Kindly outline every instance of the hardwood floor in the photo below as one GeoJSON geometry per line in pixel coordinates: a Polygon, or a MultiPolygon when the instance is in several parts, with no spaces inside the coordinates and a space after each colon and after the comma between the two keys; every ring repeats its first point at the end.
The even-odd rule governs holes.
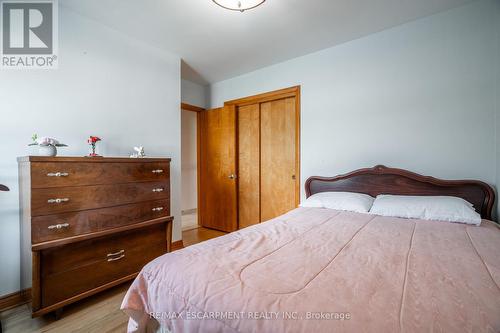
{"type": "MultiPolygon", "coordinates": [[[[105,333],[126,332],[128,318],[119,308],[130,283],[126,283],[89,298],[73,304],[64,307],[62,318],[56,321],[52,314],[37,318],[32,319],[28,305],[23,305],[0,313],[0,318],[4,333],[32,333],[39,332],[62,333],[72,332],[83,333],[105,333]]],[[[183,241],[185,247],[213,238],[223,235],[226,233],[201,227],[183,232],[183,241]]]]}
{"type": "Polygon", "coordinates": [[[128,318],[119,308],[122,300],[130,284],[126,283],[84,300],[67,306],[64,309],[62,318],[56,321],[54,315],[50,314],[45,316],[32,319],[28,304],[2,312],[0,316],[5,333],[20,333],[43,332],[59,333],[74,332],[104,333],[113,332],[126,332],[128,318]]]}
{"type": "Polygon", "coordinates": [[[191,245],[210,239],[221,236],[227,234],[226,232],[219,231],[202,227],[199,228],[183,231],[183,242],[185,247],[191,245]]]}

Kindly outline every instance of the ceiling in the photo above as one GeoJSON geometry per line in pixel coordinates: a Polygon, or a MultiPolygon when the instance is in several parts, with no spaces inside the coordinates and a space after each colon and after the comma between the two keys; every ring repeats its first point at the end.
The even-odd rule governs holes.
{"type": "Polygon", "coordinates": [[[215,4],[210,0],[60,0],[61,4],[117,30],[179,55],[183,60],[182,72],[183,78],[203,84],[216,82],[361,37],[413,20],[461,5],[471,0],[268,0],[261,6],[243,13],[225,10],[215,4]]]}

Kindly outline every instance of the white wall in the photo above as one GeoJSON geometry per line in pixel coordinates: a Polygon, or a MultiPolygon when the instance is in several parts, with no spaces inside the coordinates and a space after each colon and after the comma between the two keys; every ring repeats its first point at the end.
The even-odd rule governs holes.
{"type": "Polygon", "coordinates": [[[183,79],[181,81],[181,98],[182,102],[196,106],[204,108],[207,106],[207,93],[208,87],[183,79]]]}
{"type": "Polygon", "coordinates": [[[183,211],[197,208],[197,126],[197,113],[195,112],[182,110],[181,114],[181,172],[182,176],[181,181],[182,184],[181,189],[181,207],[183,211]]]}
{"type": "Polygon", "coordinates": [[[419,173],[445,178],[467,178],[480,179],[494,185],[497,180],[495,148],[495,95],[499,93],[494,69],[500,57],[497,46],[496,20],[498,9],[493,0],[482,0],[315,53],[265,68],[248,74],[211,85],[211,107],[222,105],[224,101],[295,85],[302,85],[301,116],[301,181],[312,175],[335,175],[359,168],[381,164],[409,169],[419,173]]]}
{"type": "Polygon", "coordinates": [[[103,137],[99,152],[105,156],[129,156],[134,145],[143,145],[148,156],[172,157],[172,205],[175,218],[174,240],[181,239],[180,216],[180,58],[147,46],[64,8],[59,9],[60,62],[58,71],[0,71],[0,157],[0,182],[9,186],[12,191],[0,194],[0,296],[19,289],[19,231],[17,169],[16,157],[29,154],[28,144],[33,133],[54,136],[70,146],[59,150],[61,155],[82,156],[88,152],[85,140],[90,134],[103,137]]]}

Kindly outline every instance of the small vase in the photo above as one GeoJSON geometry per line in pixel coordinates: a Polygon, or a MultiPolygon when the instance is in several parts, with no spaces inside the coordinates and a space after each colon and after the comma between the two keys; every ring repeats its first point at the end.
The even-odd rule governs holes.
{"type": "Polygon", "coordinates": [[[57,149],[56,147],[51,145],[46,145],[48,146],[39,146],[38,151],[39,156],[54,157],[57,155],[57,149]]]}
{"type": "Polygon", "coordinates": [[[100,155],[96,153],[96,145],[95,143],[90,145],[91,149],[91,151],[88,156],[89,157],[101,157],[100,155]]]}

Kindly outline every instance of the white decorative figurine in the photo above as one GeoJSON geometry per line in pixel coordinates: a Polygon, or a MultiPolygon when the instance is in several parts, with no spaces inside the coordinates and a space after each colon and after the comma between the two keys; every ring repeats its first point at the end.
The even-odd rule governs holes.
{"type": "Polygon", "coordinates": [[[146,156],[144,151],[144,147],[142,146],[138,147],[134,147],[134,149],[136,152],[129,156],[132,158],[144,158],[146,156]]]}

